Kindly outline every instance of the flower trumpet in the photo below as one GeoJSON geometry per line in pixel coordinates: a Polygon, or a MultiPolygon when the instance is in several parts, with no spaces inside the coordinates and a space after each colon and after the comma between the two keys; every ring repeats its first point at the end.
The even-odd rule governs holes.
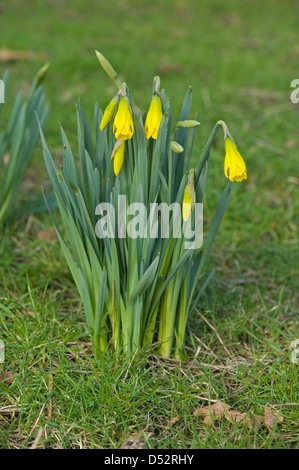
{"type": "Polygon", "coordinates": [[[113,158],[114,158],[114,162],[113,164],[114,168],[114,172],[116,176],[119,174],[123,165],[125,153],[125,142],[123,142],[117,149],[113,158]]]}
{"type": "Polygon", "coordinates": [[[151,138],[157,139],[158,132],[163,115],[162,110],[162,102],[160,97],[158,94],[154,93],[146,119],[145,124],[145,134],[147,139],[151,138]]]}
{"type": "Polygon", "coordinates": [[[230,137],[226,136],[225,141],[225,150],[224,171],[225,175],[230,181],[235,182],[239,182],[243,180],[243,179],[247,180],[247,171],[245,162],[237,149],[236,145],[230,137]]]}

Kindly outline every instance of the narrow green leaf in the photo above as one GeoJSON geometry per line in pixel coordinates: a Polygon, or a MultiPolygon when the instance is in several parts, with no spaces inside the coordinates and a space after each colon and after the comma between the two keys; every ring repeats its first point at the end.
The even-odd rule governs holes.
{"type": "Polygon", "coordinates": [[[156,273],[159,262],[159,257],[158,255],[155,259],[144,273],[140,280],[133,291],[131,295],[129,300],[132,301],[139,295],[145,294],[144,293],[152,283],[156,273]]]}

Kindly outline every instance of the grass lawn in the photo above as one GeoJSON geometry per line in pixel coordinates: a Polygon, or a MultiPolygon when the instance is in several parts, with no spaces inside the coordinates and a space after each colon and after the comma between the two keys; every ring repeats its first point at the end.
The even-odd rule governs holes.
{"type": "MultiPolygon", "coordinates": [[[[176,117],[189,84],[193,87],[192,119],[196,113],[201,125],[195,144],[195,159],[218,118],[226,121],[247,164],[248,181],[235,184],[232,198],[216,238],[210,263],[216,269],[212,281],[190,319],[187,335],[186,358],[181,363],[160,358],[154,350],[137,353],[130,364],[121,362],[113,354],[95,361],[83,309],[58,241],[53,235],[52,223],[48,214],[15,211],[10,223],[3,227],[0,240],[0,336],[5,344],[5,361],[0,366],[0,448],[118,448],[129,438],[140,437],[149,449],[250,448],[299,448],[298,364],[291,361],[290,343],[299,337],[299,248],[298,235],[299,213],[298,135],[299,105],[290,101],[290,82],[298,76],[299,43],[298,35],[298,5],[295,0],[279,1],[164,0],[63,1],[12,0],[1,5],[0,20],[1,30],[0,49],[31,51],[34,57],[7,63],[0,59],[0,76],[9,67],[11,78],[4,111],[7,115],[19,88],[26,92],[37,70],[48,60],[51,66],[44,85],[52,108],[44,134],[59,163],[62,155],[59,122],[63,126],[72,144],[76,145],[76,105],[79,96],[87,116],[92,120],[95,101],[104,108],[116,90],[98,64],[94,51],[98,49],[108,58],[129,86],[135,102],[145,111],[150,103],[153,76],[159,74],[176,117]],[[218,400],[251,417],[264,416],[265,406],[283,418],[269,428],[264,422],[255,427],[219,417],[210,425],[194,410],[215,404],[218,400]]],[[[207,195],[204,206],[205,218],[211,214],[224,186],[222,137],[220,133],[213,149],[207,195]]],[[[20,204],[41,197],[41,185],[50,190],[40,143],[20,192],[20,204]]]]}

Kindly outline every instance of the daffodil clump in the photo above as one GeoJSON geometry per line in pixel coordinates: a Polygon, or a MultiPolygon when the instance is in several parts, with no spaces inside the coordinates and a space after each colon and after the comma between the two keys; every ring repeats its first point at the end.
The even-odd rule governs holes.
{"type": "Polygon", "coordinates": [[[44,160],[54,191],[64,227],[65,237],[53,216],[53,220],[62,248],[83,303],[87,322],[90,329],[95,353],[101,354],[110,349],[115,350],[129,358],[139,348],[156,344],[161,356],[181,358],[184,350],[185,334],[188,319],[213,274],[205,269],[210,249],[230,198],[234,182],[247,178],[246,166],[225,123],[218,120],[200,155],[192,152],[199,122],[189,117],[193,89],[187,89],[178,119],[173,122],[170,103],[160,84],[160,77],[155,77],[147,111],[138,115],[133,112],[134,106],[129,89],[125,83],[120,83],[116,71],[101,54],[96,53],[101,65],[117,86],[117,91],[103,112],[95,105],[93,133],[79,100],[77,113],[79,161],[78,165],[64,130],[61,129],[63,145],[63,165],[58,169],[42,133],[44,160]],[[220,127],[224,134],[224,172],[226,183],[208,231],[201,244],[190,249],[190,241],[185,227],[197,227],[196,210],[203,202],[208,177],[211,148],[220,127]],[[169,227],[165,236],[161,212],[153,222],[151,210],[153,206],[172,208],[169,212],[169,227]],[[181,210],[175,214],[173,208],[178,206],[181,210]],[[111,210],[114,218],[107,217],[111,210]]]}

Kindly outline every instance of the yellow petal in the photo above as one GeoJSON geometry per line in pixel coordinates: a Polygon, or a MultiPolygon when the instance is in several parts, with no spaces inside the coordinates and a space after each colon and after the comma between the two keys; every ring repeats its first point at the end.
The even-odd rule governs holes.
{"type": "Polygon", "coordinates": [[[103,115],[100,126],[100,130],[103,130],[109,123],[113,118],[115,114],[117,108],[118,102],[118,98],[116,95],[110,102],[106,108],[103,115]]]}
{"type": "Polygon", "coordinates": [[[120,101],[117,113],[115,117],[113,127],[113,131],[115,134],[116,139],[126,140],[132,138],[134,132],[134,128],[131,111],[129,105],[123,96],[120,101]]]}

